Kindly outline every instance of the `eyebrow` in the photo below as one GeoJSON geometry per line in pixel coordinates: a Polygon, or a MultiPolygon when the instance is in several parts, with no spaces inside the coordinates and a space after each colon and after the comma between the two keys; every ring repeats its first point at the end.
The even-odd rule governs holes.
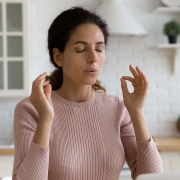
{"type": "MultiPolygon", "coordinates": [[[[76,42],[72,45],[79,44],[83,44],[87,45],[87,43],[83,41],[78,41],[76,42]]],[[[98,42],[95,44],[106,44],[102,41],[98,42]]]]}

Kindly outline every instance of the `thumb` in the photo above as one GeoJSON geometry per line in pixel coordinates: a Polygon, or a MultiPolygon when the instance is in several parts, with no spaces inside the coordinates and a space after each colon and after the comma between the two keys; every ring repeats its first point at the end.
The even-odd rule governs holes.
{"type": "Polygon", "coordinates": [[[126,81],[122,78],[120,78],[121,83],[121,87],[123,96],[124,97],[128,95],[129,95],[129,91],[128,90],[126,81]]]}

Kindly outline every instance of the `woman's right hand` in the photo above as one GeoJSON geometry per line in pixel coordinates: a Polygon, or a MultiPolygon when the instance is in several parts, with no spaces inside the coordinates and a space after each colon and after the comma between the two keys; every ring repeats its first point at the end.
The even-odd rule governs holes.
{"type": "Polygon", "coordinates": [[[54,118],[54,110],[53,105],[51,100],[51,96],[52,90],[51,84],[49,84],[49,81],[45,81],[45,77],[47,76],[46,72],[42,74],[35,79],[32,84],[32,91],[30,96],[29,97],[30,102],[32,103],[34,107],[37,111],[39,116],[39,123],[48,122],[52,123],[54,118]]]}

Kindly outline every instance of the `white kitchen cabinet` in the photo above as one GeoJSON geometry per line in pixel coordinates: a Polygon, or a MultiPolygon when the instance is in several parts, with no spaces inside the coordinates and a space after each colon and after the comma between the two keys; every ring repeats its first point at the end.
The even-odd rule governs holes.
{"type": "Polygon", "coordinates": [[[132,180],[131,175],[121,175],[119,178],[119,180],[132,180]]]}
{"type": "Polygon", "coordinates": [[[27,40],[27,17],[26,0],[0,0],[0,97],[7,97],[24,96],[28,96],[28,69],[27,40]]]}
{"type": "Polygon", "coordinates": [[[131,176],[121,176],[120,175],[119,180],[132,180],[131,176]]]}
{"type": "MultiPolygon", "coordinates": [[[[163,161],[163,164],[164,172],[180,172],[180,151],[163,151],[159,152],[161,157],[163,161]]],[[[119,179],[120,180],[132,180],[130,174],[130,172],[126,172],[128,173],[122,173],[122,174],[119,179]]]]}
{"type": "Polygon", "coordinates": [[[13,164],[14,156],[12,155],[0,155],[0,178],[3,177],[5,177],[12,176],[13,164]]]}
{"type": "Polygon", "coordinates": [[[125,162],[122,170],[120,174],[119,180],[132,180],[131,177],[131,172],[126,162],[125,162]]]}
{"type": "Polygon", "coordinates": [[[164,151],[160,152],[161,157],[163,161],[164,171],[165,172],[180,172],[180,152],[176,151],[172,152],[174,151],[167,152],[165,151],[163,152],[164,151]]]}

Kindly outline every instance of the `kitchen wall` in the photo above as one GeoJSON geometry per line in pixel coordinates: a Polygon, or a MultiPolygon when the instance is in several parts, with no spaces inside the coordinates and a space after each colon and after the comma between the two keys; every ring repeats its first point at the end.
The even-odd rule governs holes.
{"type": "MultiPolygon", "coordinates": [[[[140,24],[148,31],[149,35],[144,37],[128,36],[112,36],[107,47],[107,54],[104,66],[99,78],[107,90],[107,94],[112,94],[122,96],[119,79],[123,75],[130,75],[128,67],[130,63],[134,66],[138,65],[144,72],[146,74],[150,84],[149,89],[149,93],[147,101],[145,105],[145,116],[150,131],[153,136],[180,136],[175,127],[175,122],[180,114],[180,98],[179,94],[180,90],[180,72],[175,75],[172,74],[173,64],[173,54],[171,50],[167,50],[157,49],[155,46],[159,43],[167,43],[167,38],[162,33],[162,27],[165,22],[173,18],[178,19],[180,15],[163,15],[155,14],[153,10],[162,5],[160,0],[126,0],[123,3],[140,24]]],[[[47,40],[47,31],[50,24],[55,17],[63,10],[75,5],[84,5],[89,8],[92,9],[98,5],[100,1],[94,0],[50,0],[28,0],[28,10],[29,48],[29,60],[30,78],[29,85],[31,86],[32,81],[40,74],[45,71],[49,73],[54,69],[49,62],[46,40],[47,40]]],[[[18,101],[25,97],[19,98],[0,98],[0,139],[13,139],[13,114],[14,108],[18,101]]],[[[132,92],[132,86],[128,83],[129,88],[132,92]]]]}

